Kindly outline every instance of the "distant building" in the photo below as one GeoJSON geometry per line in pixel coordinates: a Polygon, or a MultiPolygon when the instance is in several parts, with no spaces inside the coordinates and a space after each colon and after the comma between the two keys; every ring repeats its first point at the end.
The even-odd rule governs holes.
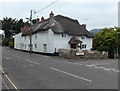
{"type": "Polygon", "coordinates": [[[59,52],[59,49],[62,48],[70,48],[86,50],[90,50],[92,47],[92,41],[93,35],[89,32],[87,31],[86,26],[85,24],[79,24],[79,22],[70,18],[60,15],[54,16],[53,12],[51,12],[48,19],[45,19],[42,17],[40,22],[37,23],[28,28],[25,28],[26,30],[23,30],[24,28],[22,29],[21,33],[15,35],[14,40],[14,48],[17,49],[29,51],[30,47],[30,34],[32,34],[32,51],[36,52],[49,53],[54,53],[59,52]]]}
{"type": "Polygon", "coordinates": [[[120,0],[118,3],[118,27],[120,27],[120,0]]]}

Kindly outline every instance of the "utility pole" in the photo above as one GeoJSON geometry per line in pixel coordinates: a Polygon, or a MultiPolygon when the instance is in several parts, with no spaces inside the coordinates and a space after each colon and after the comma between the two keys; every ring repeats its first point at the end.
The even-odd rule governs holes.
{"type": "MultiPolygon", "coordinates": [[[[37,13],[43,10],[57,2],[59,0],[57,0],[55,1],[50,4],[46,6],[40,10],[36,12],[35,10],[31,10],[30,13],[30,19],[29,17],[30,23],[30,27],[32,24],[32,17],[37,13]],[[32,11],[34,11],[34,14],[32,14],[32,11]]],[[[30,56],[32,52],[32,30],[30,33],[30,56]]],[[[27,18],[26,17],[26,19],[27,19],[27,18]]]]}
{"type": "Polygon", "coordinates": [[[86,25],[87,25],[87,21],[90,19],[82,19],[85,20],[86,25]]]}
{"type": "MultiPolygon", "coordinates": [[[[32,30],[30,33],[30,56],[32,52],[32,30]]],[[[30,12],[30,27],[32,24],[32,9],[30,12]]]]}

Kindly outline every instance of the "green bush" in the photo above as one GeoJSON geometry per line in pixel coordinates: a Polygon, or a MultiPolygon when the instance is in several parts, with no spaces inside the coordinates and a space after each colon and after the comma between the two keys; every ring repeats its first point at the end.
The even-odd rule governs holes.
{"type": "Polygon", "coordinates": [[[10,48],[14,48],[14,42],[13,41],[9,41],[9,46],[10,48]]]}

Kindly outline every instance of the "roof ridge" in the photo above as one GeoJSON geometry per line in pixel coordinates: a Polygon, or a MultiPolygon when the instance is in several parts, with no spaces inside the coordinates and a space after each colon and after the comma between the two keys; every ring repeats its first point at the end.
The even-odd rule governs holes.
{"type": "Polygon", "coordinates": [[[73,19],[66,16],[60,15],[59,14],[54,17],[60,17],[65,18],[72,21],[79,23],[77,19],[73,19]]]}

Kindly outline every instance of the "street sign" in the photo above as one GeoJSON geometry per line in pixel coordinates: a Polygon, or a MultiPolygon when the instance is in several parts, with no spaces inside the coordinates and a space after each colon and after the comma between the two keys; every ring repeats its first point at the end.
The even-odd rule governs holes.
{"type": "Polygon", "coordinates": [[[84,55],[84,52],[76,52],[76,55],[79,56],[79,55],[82,56],[84,55]]]}

